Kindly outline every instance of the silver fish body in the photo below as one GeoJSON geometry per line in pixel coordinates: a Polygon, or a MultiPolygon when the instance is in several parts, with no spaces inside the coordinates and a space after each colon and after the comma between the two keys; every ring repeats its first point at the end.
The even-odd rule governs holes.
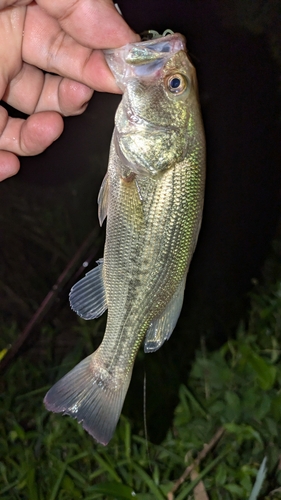
{"type": "Polygon", "coordinates": [[[116,115],[107,173],[99,195],[99,217],[101,224],[107,216],[107,225],[104,258],[95,269],[73,287],[70,296],[71,306],[82,318],[91,319],[100,316],[108,307],[108,318],[104,337],[100,347],[52,387],[45,397],[45,406],[52,411],[68,414],[76,418],[97,441],[107,445],[115,429],[130,381],[135,357],[144,338],[145,352],[154,352],[169,338],[175,326],[182,306],[186,276],[196,244],[200,227],[203,207],[205,171],[205,143],[199,105],[195,70],[186,54],[184,38],[177,33],[155,40],[136,43],[117,49],[106,51],[107,62],[124,94],[116,115]]]}

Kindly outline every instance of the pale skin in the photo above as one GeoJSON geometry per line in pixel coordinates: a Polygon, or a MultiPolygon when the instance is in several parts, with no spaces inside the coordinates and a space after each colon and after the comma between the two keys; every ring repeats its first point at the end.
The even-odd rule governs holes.
{"type": "Polygon", "coordinates": [[[38,0],[34,2],[27,0],[0,0],[0,99],[30,116],[26,120],[11,118],[4,108],[0,105],[0,181],[16,174],[20,167],[19,156],[29,156],[39,154],[60,136],[63,130],[63,116],[78,115],[85,110],[94,90],[116,93],[121,93],[105,61],[101,49],[118,47],[130,42],[139,41],[139,36],[132,31],[116,10],[111,0],[38,0]]]}

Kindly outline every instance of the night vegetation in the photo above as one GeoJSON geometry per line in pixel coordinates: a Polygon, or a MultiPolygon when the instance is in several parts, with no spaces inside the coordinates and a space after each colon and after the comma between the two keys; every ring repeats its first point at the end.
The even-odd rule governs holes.
{"type": "MultiPolygon", "coordinates": [[[[54,357],[54,340],[59,333],[54,326],[46,325],[40,330],[38,342],[14,361],[1,381],[0,497],[6,500],[17,499],[48,500],[63,499],[119,499],[138,498],[142,500],[163,499],[249,499],[262,461],[267,456],[266,474],[258,497],[254,494],[250,498],[281,499],[280,435],[279,428],[281,421],[281,368],[279,363],[281,350],[281,292],[280,245],[275,244],[275,250],[267,261],[262,285],[256,284],[252,295],[247,324],[241,323],[236,335],[215,352],[207,352],[203,339],[190,373],[179,391],[179,404],[175,412],[173,424],[160,446],[146,440],[143,430],[137,435],[132,433],[130,420],[122,416],[114,437],[107,448],[97,444],[73,419],[48,413],[42,405],[43,396],[52,383],[79,361],[84,354],[93,348],[93,338],[100,335],[103,321],[92,322],[91,329],[86,322],[81,321],[76,330],[75,348],[65,354],[61,348],[54,357]],[[96,328],[92,336],[93,324],[96,328]]],[[[16,324],[5,326],[1,339],[1,352],[4,357],[7,347],[19,333],[16,324]]]]}

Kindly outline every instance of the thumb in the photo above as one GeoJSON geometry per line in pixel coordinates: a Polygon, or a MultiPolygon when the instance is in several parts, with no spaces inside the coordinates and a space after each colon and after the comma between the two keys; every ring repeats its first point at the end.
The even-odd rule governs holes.
{"type": "Polygon", "coordinates": [[[139,41],[139,36],[131,30],[123,18],[117,11],[111,0],[47,0],[37,0],[37,4],[50,15],[57,19],[63,30],[81,44],[90,48],[112,48],[120,46],[130,42],[139,41]]]}

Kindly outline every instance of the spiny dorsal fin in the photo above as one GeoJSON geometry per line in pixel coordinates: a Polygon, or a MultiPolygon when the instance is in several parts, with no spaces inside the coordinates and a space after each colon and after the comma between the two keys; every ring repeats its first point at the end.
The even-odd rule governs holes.
{"type": "Polygon", "coordinates": [[[98,216],[100,225],[101,227],[104,221],[107,216],[108,204],[108,175],[106,172],[106,174],[101,185],[98,197],[98,216]]]}

